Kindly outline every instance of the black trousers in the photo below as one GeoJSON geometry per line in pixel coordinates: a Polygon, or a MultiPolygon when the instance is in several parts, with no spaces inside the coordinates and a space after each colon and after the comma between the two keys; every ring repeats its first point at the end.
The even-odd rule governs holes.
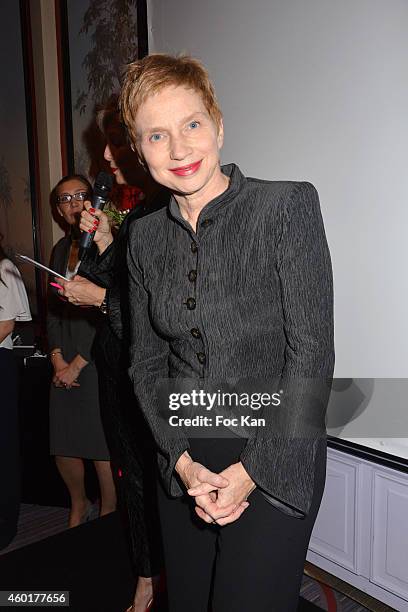
{"type": "MultiPolygon", "coordinates": [[[[159,507],[162,530],[170,612],[248,612],[255,609],[259,612],[291,612],[297,610],[299,592],[309,540],[320,504],[324,488],[326,472],[326,441],[321,441],[316,460],[315,484],[312,505],[309,513],[304,520],[290,516],[275,508],[256,489],[249,498],[250,505],[236,522],[223,527],[206,524],[195,515],[193,501],[186,495],[181,498],[169,498],[159,484],[159,507]]],[[[205,440],[190,439],[192,457],[217,472],[237,461],[245,440],[229,439],[205,440]]]]}
{"type": "Polygon", "coordinates": [[[19,513],[20,495],[20,470],[19,447],[17,365],[11,349],[0,348],[0,374],[1,386],[0,435],[0,549],[6,547],[16,534],[19,513]]]}

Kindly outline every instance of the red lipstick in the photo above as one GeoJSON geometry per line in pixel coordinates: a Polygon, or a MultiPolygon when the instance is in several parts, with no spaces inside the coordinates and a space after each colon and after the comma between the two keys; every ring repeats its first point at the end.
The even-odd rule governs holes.
{"type": "Polygon", "coordinates": [[[202,162],[202,160],[198,160],[200,161],[185,166],[176,168],[172,168],[170,169],[173,173],[178,175],[179,176],[189,176],[195,173],[199,168],[202,162]]]}

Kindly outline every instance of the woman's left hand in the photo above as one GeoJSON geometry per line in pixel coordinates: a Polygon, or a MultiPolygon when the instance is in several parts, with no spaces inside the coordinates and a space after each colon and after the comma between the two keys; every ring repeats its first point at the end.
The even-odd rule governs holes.
{"type": "Polygon", "coordinates": [[[56,387],[64,387],[67,389],[71,389],[73,387],[79,387],[80,385],[77,380],[82,370],[88,363],[80,354],[77,354],[70,363],[65,363],[61,369],[56,370],[53,381],[56,387]]]}
{"type": "Polygon", "coordinates": [[[81,385],[76,381],[79,375],[81,370],[72,362],[56,372],[53,379],[53,382],[56,387],[70,389],[73,387],[78,387],[81,385]]]}
{"type": "MultiPolygon", "coordinates": [[[[224,518],[217,519],[216,523],[221,526],[231,523],[237,520],[248,506],[247,498],[257,486],[246,471],[241,462],[230,466],[220,473],[219,475],[227,479],[229,483],[226,487],[218,489],[217,494],[217,505],[220,509],[232,506],[236,506],[236,510],[231,514],[224,518]]],[[[211,485],[205,483],[188,490],[189,495],[196,497],[210,493],[210,489],[211,485]]],[[[200,518],[209,523],[213,522],[212,517],[207,514],[203,509],[197,506],[196,512],[200,518]]]]}
{"type": "Polygon", "coordinates": [[[62,286],[62,289],[58,290],[58,293],[68,299],[69,302],[77,306],[94,306],[98,307],[101,305],[107,290],[78,275],[77,275],[71,280],[66,280],[58,278],[56,280],[57,283],[62,286]]]}

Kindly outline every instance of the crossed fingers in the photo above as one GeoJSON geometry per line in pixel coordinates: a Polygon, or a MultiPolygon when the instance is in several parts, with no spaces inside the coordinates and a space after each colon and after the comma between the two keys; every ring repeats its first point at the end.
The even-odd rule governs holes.
{"type": "Polygon", "coordinates": [[[239,518],[249,505],[249,502],[242,502],[240,506],[231,506],[220,511],[215,511],[209,508],[206,512],[199,504],[199,499],[197,496],[195,500],[197,504],[195,508],[195,512],[201,519],[207,523],[212,523],[217,525],[222,526],[229,524],[235,521],[239,518]]]}

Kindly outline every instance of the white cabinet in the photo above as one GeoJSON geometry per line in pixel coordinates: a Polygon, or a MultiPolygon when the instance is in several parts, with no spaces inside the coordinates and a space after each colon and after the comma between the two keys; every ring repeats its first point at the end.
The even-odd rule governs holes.
{"type": "Polygon", "coordinates": [[[316,565],[389,605],[397,611],[408,611],[408,474],[329,448],[328,455],[326,486],[318,516],[312,534],[307,559],[316,565]]]}
{"type": "Polygon", "coordinates": [[[357,556],[356,543],[356,524],[358,493],[357,489],[358,475],[358,465],[346,458],[333,460],[329,455],[328,460],[325,492],[319,512],[319,516],[313,531],[310,548],[323,556],[328,555],[331,560],[356,573],[356,560],[357,556]]]}
{"type": "Polygon", "coordinates": [[[370,579],[376,584],[408,600],[408,479],[395,474],[384,473],[375,469],[373,487],[373,532],[371,570],[370,579]]]}

